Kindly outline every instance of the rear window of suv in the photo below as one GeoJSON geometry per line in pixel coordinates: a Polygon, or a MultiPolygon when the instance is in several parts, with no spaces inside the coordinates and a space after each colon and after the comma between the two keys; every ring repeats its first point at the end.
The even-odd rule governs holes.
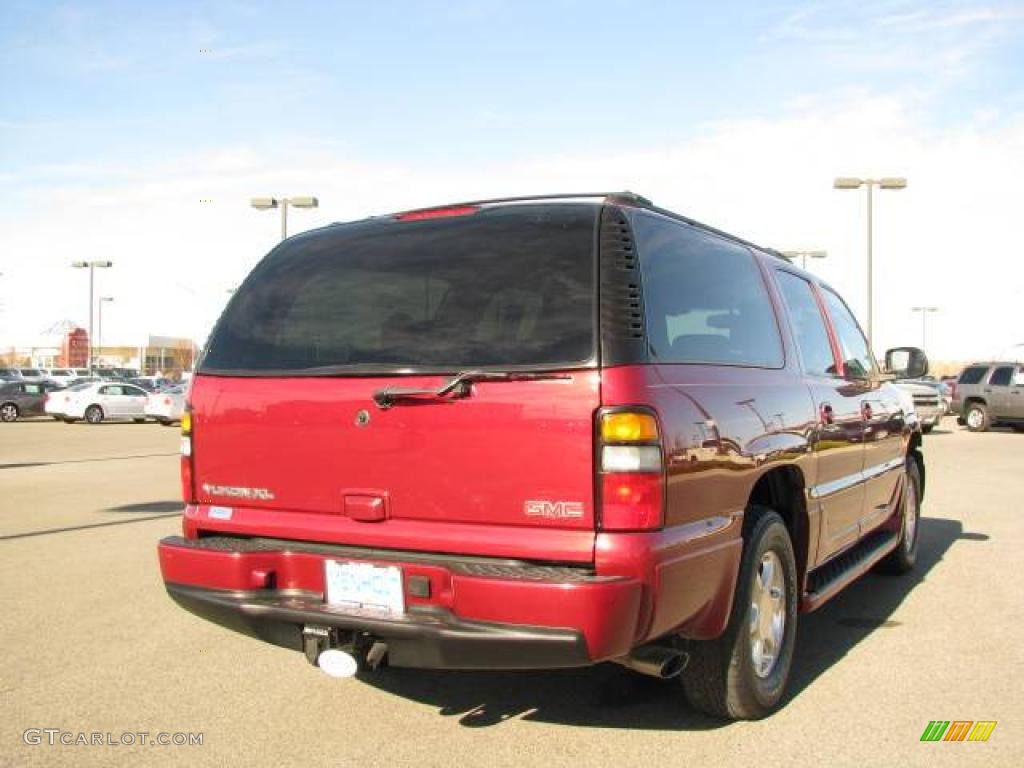
{"type": "Polygon", "coordinates": [[[957,383],[964,384],[976,384],[981,381],[988,369],[988,366],[973,366],[965,369],[961,374],[957,383]]]}
{"type": "Polygon", "coordinates": [[[599,206],[580,204],[546,204],[486,208],[469,215],[405,222],[387,218],[327,229],[285,242],[262,261],[232,298],[213,334],[200,370],[211,374],[280,375],[460,370],[481,367],[582,365],[595,357],[595,233],[599,206]]]}

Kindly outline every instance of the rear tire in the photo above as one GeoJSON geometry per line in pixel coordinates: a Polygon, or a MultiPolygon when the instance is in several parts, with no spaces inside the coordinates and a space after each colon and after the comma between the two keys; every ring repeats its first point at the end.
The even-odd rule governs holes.
{"type": "Polygon", "coordinates": [[[0,421],[7,422],[13,422],[17,420],[19,416],[19,409],[15,403],[5,403],[0,406],[0,421]]]}
{"type": "Polygon", "coordinates": [[[90,405],[85,411],[84,416],[86,421],[90,424],[98,424],[102,422],[104,418],[104,414],[102,408],[97,405],[90,405]]]}
{"type": "Polygon", "coordinates": [[[966,410],[964,418],[968,430],[974,432],[983,432],[988,430],[990,426],[990,417],[987,407],[981,403],[971,403],[966,410]]]}
{"type": "Polygon", "coordinates": [[[936,425],[929,425],[925,426],[922,426],[922,433],[925,434],[930,434],[933,430],[935,426],[936,425]]]}
{"type": "Polygon", "coordinates": [[[691,705],[712,716],[730,719],[760,719],[776,709],[784,694],[793,658],[797,618],[797,569],[789,533],[779,514],[765,507],[750,507],[747,511],[747,531],[734,602],[727,629],[721,637],[710,641],[683,640],[680,646],[690,654],[690,661],[682,676],[682,686],[691,705]]]}
{"type": "Polygon", "coordinates": [[[919,540],[921,501],[921,479],[919,466],[913,456],[906,459],[905,478],[906,483],[900,505],[900,540],[897,548],[879,563],[879,570],[893,574],[903,574],[913,569],[916,562],[919,540]]]}
{"type": "Polygon", "coordinates": [[[134,423],[139,424],[145,423],[148,420],[145,418],[133,418],[134,423]]]}

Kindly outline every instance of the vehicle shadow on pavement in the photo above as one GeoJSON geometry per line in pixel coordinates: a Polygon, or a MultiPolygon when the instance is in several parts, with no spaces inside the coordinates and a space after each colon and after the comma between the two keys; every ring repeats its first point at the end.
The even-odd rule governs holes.
{"type": "MultiPolygon", "coordinates": [[[[438,708],[439,715],[456,718],[465,727],[491,727],[513,718],[586,727],[673,730],[707,730],[724,727],[728,723],[704,716],[686,705],[679,681],[647,678],[611,663],[591,668],[542,672],[439,672],[392,668],[358,674],[361,681],[378,689],[438,708]]],[[[921,582],[955,542],[988,540],[984,534],[964,533],[960,521],[924,517],[921,522],[918,561],[914,571],[902,577],[869,574],[814,614],[800,616],[795,663],[786,700],[796,697],[873,631],[908,631],[889,618],[909,593],[921,582]]]]}
{"type": "Polygon", "coordinates": [[[789,683],[787,699],[796,697],[825,671],[843,659],[851,649],[875,631],[913,631],[891,617],[910,592],[927,579],[929,573],[943,558],[946,552],[958,541],[975,542],[988,540],[988,536],[982,533],[964,532],[960,520],[922,517],[920,522],[918,555],[914,570],[901,576],[870,573],[851,585],[818,611],[800,617],[795,662],[789,683]]]}

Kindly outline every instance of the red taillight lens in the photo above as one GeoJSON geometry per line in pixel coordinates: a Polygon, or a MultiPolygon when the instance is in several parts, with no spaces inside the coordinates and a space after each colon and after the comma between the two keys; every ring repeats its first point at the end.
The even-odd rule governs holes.
{"type": "Polygon", "coordinates": [[[665,477],[659,428],[654,414],[642,409],[619,409],[599,414],[596,428],[599,438],[598,465],[597,469],[600,474],[600,528],[609,531],[633,531],[659,529],[664,525],[664,495],[665,477]]]}
{"type": "Polygon", "coordinates": [[[180,467],[182,496],[185,503],[194,503],[195,499],[194,472],[194,460],[192,418],[191,408],[187,404],[181,418],[181,452],[180,467]]]}
{"type": "Polygon", "coordinates": [[[166,397],[164,399],[164,405],[169,406],[171,405],[171,399],[166,397]]]}
{"type": "Polygon", "coordinates": [[[395,215],[395,220],[404,222],[438,218],[443,218],[470,215],[480,211],[479,207],[475,206],[450,206],[438,208],[411,211],[395,215]]]}
{"type": "Polygon", "coordinates": [[[664,506],[663,491],[664,481],[661,473],[607,473],[602,476],[602,488],[601,525],[602,529],[619,531],[656,529],[663,526],[663,510],[664,506]]]}

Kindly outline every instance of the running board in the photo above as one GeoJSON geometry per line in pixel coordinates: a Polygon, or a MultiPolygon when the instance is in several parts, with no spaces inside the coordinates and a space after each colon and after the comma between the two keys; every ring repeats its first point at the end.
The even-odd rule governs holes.
{"type": "Polygon", "coordinates": [[[808,589],[801,602],[801,611],[808,612],[817,609],[853,581],[861,576],[899,545],[899,533],[891,531],[876,531],[854,546],[811,572],[808,577],[808,589]]]}

